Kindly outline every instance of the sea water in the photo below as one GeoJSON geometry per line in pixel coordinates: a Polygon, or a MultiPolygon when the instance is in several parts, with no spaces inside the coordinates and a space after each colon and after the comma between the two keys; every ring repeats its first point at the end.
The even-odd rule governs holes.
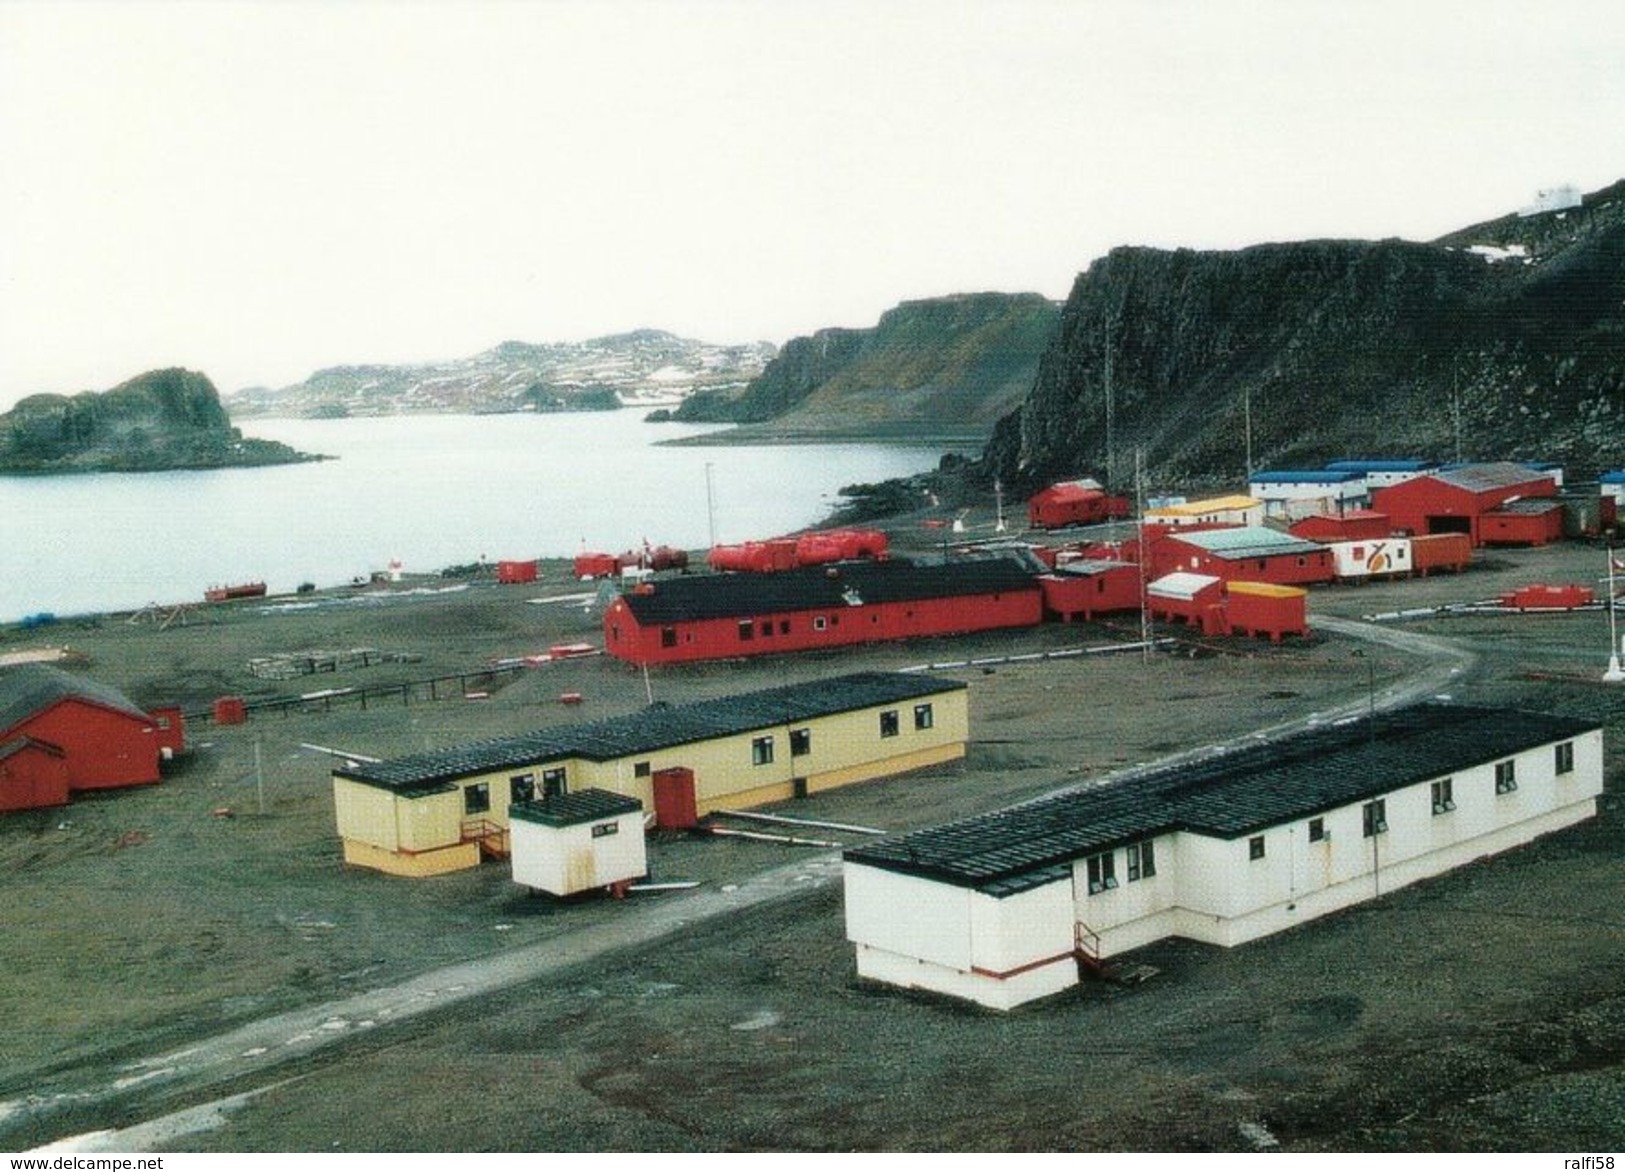
{"type": "Polygon", "coordinates": [[[941,454],[934,448],[859,444],[811,444],[776,446],[659,446],[659,442],[718,430],[704,425],[645,424],[641,409],[599,413],[246,421],[243,432],[337,459],[278,467],[165,473],[0,477],[0,622],[42,613],[64,616],[201,600],[205,587],[260,580],[274,593],[294,591],[300,584],[340,585],[399,561],[409,573],[486,560],[568,557],[585,549],[618,552],[651,543],[691,549],[778,535],[816,524],[836,505],[840,487],[908,475],[934,466],[941,454]]]}

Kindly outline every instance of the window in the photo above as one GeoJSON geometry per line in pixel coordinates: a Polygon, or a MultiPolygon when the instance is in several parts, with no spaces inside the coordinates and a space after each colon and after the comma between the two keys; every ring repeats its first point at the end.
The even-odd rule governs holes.
{"type": "Polygon", "coordinates": [[[666,626],[661,628],[661,647],[676,647],[678,642],[676,628],[673,626],[666,626]]]}
{"type": "Polygon", "coordinates": [[[769,735],[753,738],[751,750],[753,765],[758,766],[772,763],[774,759],[774,750],[773,737],[769,735]]]}
{"type": "Polygon", "coordinates": [[[592,838],[598,838],[610,836],[618,834],[619,827],[617,822],[609,822],[595,825],[591,827],[590,834],[592,838]]]}
{"type": "Polygon", "coordinates": [[[786,635],[790,633],[791,627],[790,621],[786,619],[779,622],[779,633],[782,635],[786,635]]]}
{"type": "Polygon", "coordinates": [[[839,626],[840,616],[837,614],[830,616],[829,621],[831,626],[839,626]]]}
{"type": "Polygon", "coordinates": [[[1323,817],[1318,817],[1310,820],[1308,827],[1308,837],[1310,842],[1327,841],[1327,836],[1323,817]]]}
{"type": "Polygon", "coordinates": [[[898,736],[900,727],[899,716],[897,710],[888,710],[880,713],[879,718],[880,737],[884,738],[898,736]]]}
{"type": "MultiPolygon", "coordinates": [[[[163,730],[168,730],[171,726],[170,718],[166,716],[157,716],[155,722],[158,729],[163,730]]],[[[1565,772],[1565,770],[1560,769],[1559,772],[1565,772]]]]}
{"type": "Polygon", "coordinates": [[[760,634],[764,637],[771,637],[774,632],[774,628],[772,620],[765,620],[760,625],[760,634]]]}
{"type": "Polygon", "coordinates": [[[1495,793],[1500,794],[1510,794],[1518,789],[1515,772],[1515,762],[1511,760],[1495,763],[1495,793]]]}
{"type": "Polygon", "coordinates": [[[751,620],[739,621],[737,629],[739,642],[750,641],[754,638],[754,625],[751,620]]]}
{"type": "Polygon", "coordinates": [[[1555,746],[1555,773],[1560,776],[1574,771],[1574,747],[1573,742],[1563,742],[1555,746]]]}
{"type": "Polygon", "coordinates": [[[812,620],[812,627],[814,631],[825,631],[827,624],[827,619],[823,616],[815,616],[812,620]]]}
{"type": "Polygon", "coordinates": [[[531,801],[535,795],[535,775],[531,773],[514,776],[510,778],[510,803],[519,803],[531,801]]]}
{"type": "Polygon", "coordinates": [[[1154,877],[1156,873],[1152,840],[1140,843],[1132,844],[1127,847],[1127,879],[1131,882],[1144,878],[1154,877]]]}
{"type": "Polygon", "coordinates": [[[1265,836],[1259,835],[1249,838],[1248,848],[1250,861],[1256,861],[1265,858],[1266,854],[1265,836]]]}
{"type": "Polygon", "coordinates": [[[542,792],[544,798],[562,796],[566,791],[566,770],[562,768],[543,770],[542,775],[542,792]]]}
{"type": "Polygon", "coordinates": [[[472,815],[487,812],[490,808],[490,801],[489,784],[481,782],[464,788],[465,815],[472,815]]]}
{"type": "Polygon", "coordinates": [[[792,757],[804,756],[809,754],[811,750],[811,729],[801,728],[803,729],[792,729],[789,734],[790,749],[792,757]]]}
{"type": "Polygon", "coordinates": [[[934,726],[934,716],[932,704],[925,703],[914,706],[914,729],[919,730],[928,730],[934,726]]]}
{"type": "Polygon", "coordinates": [[[1385,808],[1385,800],[1376,800],[1365,804],[1362,809],[1362,829],[1364,837],[1370,838],[1386,832],[1388,828],[1386,821],[1385,808]]]}
{"type": "Polygon", "coordinates": [[[1114,855],[1112,851],[1090,856],[1087,860],[1088,890],[1091,895],[1117,887],[1114,871],[1114,855]]]}
{"type": "Polygon", "coordinates": [[[641,761],[634,764],[634,777],[638,778],[649,777],[651,774],[651,762],[647,761],[641,761]]]}
{"type": "Polygon", "coordinates": [[[1453,798],[1453,782],[1451,778],[1447,778],[1431,783],[1431,799],[1432,813],[1437,816],[1452,811],[1456,808],[1453,798]]]}

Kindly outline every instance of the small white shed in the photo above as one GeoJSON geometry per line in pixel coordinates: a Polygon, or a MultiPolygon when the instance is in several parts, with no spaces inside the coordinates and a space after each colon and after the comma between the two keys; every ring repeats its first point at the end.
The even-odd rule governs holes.
{"type": "Polygon", "coordinates": [[[514,805],[509,808],[513,878],[516,883],[556,895],[570,895],[640,878],[648,873],[642,806],[636,798],[592,788],[514,805]]]}

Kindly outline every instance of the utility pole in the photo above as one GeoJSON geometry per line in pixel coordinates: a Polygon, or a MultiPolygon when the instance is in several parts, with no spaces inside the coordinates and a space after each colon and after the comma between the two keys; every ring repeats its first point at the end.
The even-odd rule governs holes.
{"type": "Polygon", "coordinates": [[[1459,464],[1463,459],[1461,412],[1459,385],[1459,354],[1453,358],[1452,393],[1452,420],[1454,439],[1455,462],[1459,464]]]}
{"type": "Polygon", "coordinates": [[[1149,662],[1151,652],[1150,631],[1148,612],[1148,553],[1143,516],[1143,447],[1137,446],[1135,450],[1135,504],[1138,532],[1138,557],[1140,584],[1140,626],[1143,660],[1149,662]]]}
{"type": "Polygon", "coordinates": [[[1247,478],[1250,484],[1254,469],[1253,449],[1252,440],[1252,425],[1250,403],[1250,386],[1244,389],[1244,411],[1245,457],[1247,478]]]}
{"type": "Polygon", "coordinates": [[[1109,315],[1103,324],[1104,396],[1106,440],[1106,479],[1108,491],[1115,488],[1114,407],[1113,370],[1114,340],[1118,318],[1114,313],[1109,315]]]}

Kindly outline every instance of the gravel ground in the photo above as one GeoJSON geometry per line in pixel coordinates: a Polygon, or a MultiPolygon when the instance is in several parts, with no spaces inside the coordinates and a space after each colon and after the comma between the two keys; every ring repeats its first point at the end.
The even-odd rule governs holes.
{"type": "MultiPolygon", "coordinates": [[[[248,1098],[167,1144],[177,1150],[776,1149],[1617,1150],[1625,1146],[1625,916],[1620,915],[1625,694],[1596,685],[1605,648],[1597,616],[1441,618],[1405,627],[1462,641],[1483,658],[1455,698],[1593,715],[1609,722],[1607,808],[1596,822],[1292,932],[1228,952],[1174,941],[1147,951],[1162,975],[1134,988],[1094,984],[1006,1017],[858,985],[834,887],[726,919],[664,944],[495,995],[292,1066],[248,1098]]],[[[17,1103],[67,1081],[243,1023],[614,919],[617,904],[531,898],[494,867],[418,883],[343,868],[333,830],[327,759],[302,742],[382,755],[638,708],[647,698],[642,674],[602,658],[551,665],[487,689],[490,698],[307,707],[235,728],[193,727],[195,750],[163,785],[0,820],[8,962],[0,976],[0,1012],[15,1025],[0,1056],[0,1102],[17,1103]],[[253,776],[256,748],[265,767],[263,814],[253,776]],[[583,710],[557,704],[562,691],[583,692],[583,710]]],[[[1404,678],[1415,666],[1390,649],[1352,660],[1353,643],[1328,635],[1278,648],[1237,642],[1224,653],[1120,657],[1005,666],[961,674],[972,685],[973,745],[964,763],[818,796],[791,812],[898,829],[946,820],[1354,700],[1404,678]]],[[[540,588],[489,586],[370,603],[327,598],[314,610],[224,607],[167,632],[113,618],[52,633],[89,658],[91,671],[147,702],[271,695],[472,671],[487,661],[597,634],[579,605],[529,601],[582,590],[551,565],[540,588]],[[250,655],[348,645],[412,652],[420,661],[279,685],[246,674],[250,655]]],[[[1125,632],[1088,625],[659,672],[648,683],[656,697],[680,701],[854,669],[1109,642],[1125,632]]],[[[1347,616],[1487,597],[1523,582],[1587,581],[1601,565],[1595,549],[1498,552],[1466,575],[1314,592],[1314,611],[1347,616]]],[[[664,835],[651,845],[655,876],[725,884],[786,861],[785,847],[664,835]]],[[[124,1125],[195,1101],[153,1098],[137,1112],[64,1117],[75,1130],[124,1125]]],[[[11,1131],[0,1107],[0,1143],[39,1142],[61,1132],[11,1131]]],[[[39,645],[40,634],[3,633],[0,652],[39,645]]]]}

